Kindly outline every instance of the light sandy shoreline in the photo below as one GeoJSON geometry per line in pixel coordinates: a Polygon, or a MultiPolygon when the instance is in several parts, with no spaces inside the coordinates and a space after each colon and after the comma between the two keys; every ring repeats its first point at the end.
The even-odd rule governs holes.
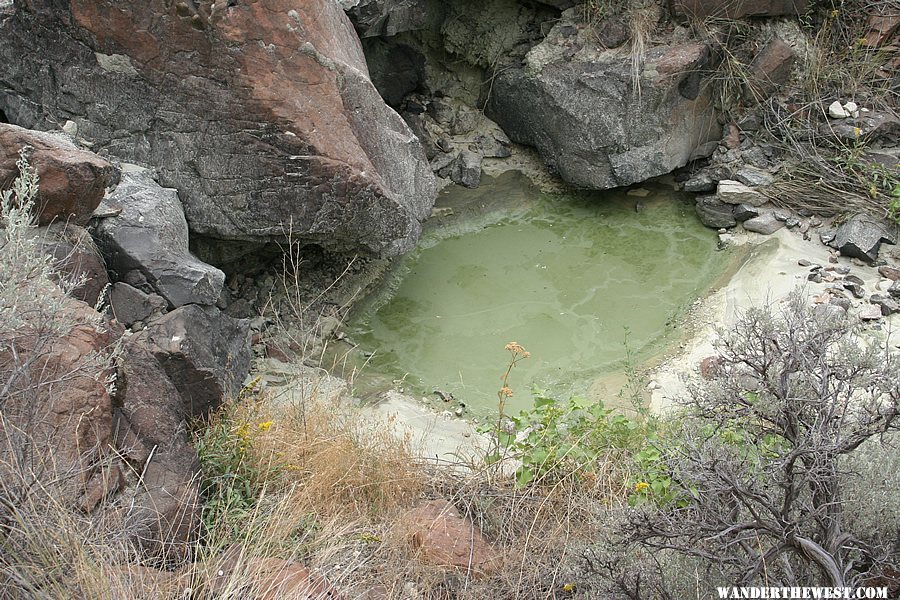
{"type": "MultiPolygon", "coordinates": [[[[685,392],[687,382],[692,378],[699,377],[699,364],[705,358],[715,354],[714,342],[718,336],[718,331],[732,326],[747,309],[780,303],[798,286],[810,297],[822,293],[828,284],[817,284],[806,281],[811,268],[798,265],[798,261],[804,259],[823,266],[846,266],[851,268],[851,273],[864,281],[867,292],[878,291],[880,278],[876,269],[861,265],[845,257],[840,257],[837,264],[828,262],[832,251],[815,239],[805,241],[799,233],[784,228],[767,237],[742,231],[729,234],[737,245],[751,245],[750,255],[723,286],[703,299],[693,311],[686,325],[694,332],[685,339],[679,352],[665,360],[650,374],[651,386],[650,409],[656,412],[663,411],[685,392]]],[[[895,330],[900,321],[897,314],[881,321],[895,330]]],[[[853,300],[852,312],[867,300],[853,300]]]]}

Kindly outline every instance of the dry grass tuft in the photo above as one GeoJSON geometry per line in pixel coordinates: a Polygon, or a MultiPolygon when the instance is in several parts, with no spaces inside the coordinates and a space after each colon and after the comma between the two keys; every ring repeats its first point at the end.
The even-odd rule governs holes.
{"type": "Polygon", "coordinates": [[[294,503],[316,514],[353,517],[388,514],[408,505],[421,493],[424,483],[424,475],[414,459],[408,439],[398,438],[389,429],[377,428],[353,410],[314,400],[300,405],[278,407],[266,402],[246,403],[237,407],[234,418],[240,428],[246,426],[250,443],[247,459],[259,472],[274,471],[275,475],[268,485],[283,488],[290,487],[294,503]]]}

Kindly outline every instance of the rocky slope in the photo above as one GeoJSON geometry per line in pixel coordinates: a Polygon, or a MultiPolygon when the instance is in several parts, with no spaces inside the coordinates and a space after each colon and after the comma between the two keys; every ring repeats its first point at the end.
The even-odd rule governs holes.
{"type": "Polygon", "coordinates": [[[69,2],[15,2],[0,10],[0,110],[10,122],[30,128],[53,129],[71,121],[70,129],[99,152],[157,168],[161,184],[179,189],[192,232],[210,238],[245,242],[237,250],[247,252],[260,243],[287,239],[314,242],[330,247],[391,255],[411,249],[434,199],[434,183],[420,144],[400,118],[382,102],[370,80],[359,42],[346,16],[332,0],[305,2],[270,0],[248,4],[228,2],[126,2],[73,0],[69,2]]]}
{"type": "MultiPolygon", "coordinates": [[[[72,504],[64,507],[101,515],[104,521],[148,553],[172,559],[185,553],[196,535],[199,517],[198,456],[188,439],[188,423],[204,416],[239,391],[250,368],[249,321],[229,317],[215,308],[225,275],[195,258],[187,251],[188,233],[176,191],[161,187],[142,171],[127,168],[119,184],[120,170],[94,153],[76,149],[64,137],[0,123],[0,179],[8,182],[20,174],[9,158],[24,152],[34,166],[39,182],[35,207],[37,223],[51,223],[28,231],[4,223],[4,258],[0,270],[6,285],[0,308],[0,401],[5,415],[0,431],[0,474],[7,492],[38,477],[49,493],[72,504]],[[52,272],[41,266],[40,253],[49,256],[52,272]],[[88,224],[99,245],[95,243],[88,231],[75,223],[88,224]],[[11,306],[8,290],[19,290],[11,306]]],[[[30,508],[24,497],[15,501],[30,508]]]]}
{"type": "MultiPolygon", "coordinates": [[[[344,5],[361,36],[374,83],[388,103],[396,107],[423,141],[437,175],[469,187],[476,186],[483,159],[508,157],[510,141],[536,147],[545,163],[566,182],[581,188],[604,189],[628,185],[669,172],[713,151],[722,134],[716,101],[716,68],[723,56],[714,39],[702,39],[690,28],[689,18],[798,15],[806,9],[805,2],[630,2],[626,13],[565,1],[526,2],[515,0],[438,2],[434,0],[345,0],[344,5]]],[[[758,56],[750,75],[770,94],[788,76],[794,51],[787,47],[782,56],[770,51],[771,34],[758,30],[758,56]]]]}

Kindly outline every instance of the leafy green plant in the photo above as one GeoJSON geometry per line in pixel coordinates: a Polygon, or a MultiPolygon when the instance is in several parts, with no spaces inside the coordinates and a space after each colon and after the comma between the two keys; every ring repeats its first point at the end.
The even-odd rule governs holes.
{"type": "Polygon", "coordinates": [[[554,483],[573,476],[589,484],[603,478],[615,488],[624,492],[632,505],[650,501],[662,503],[671,501],[675,496],[669,492],[671,484],[659,452],[652,445],[661,432],[661,421],[644,407],[639,375],[634,365],[634,357],[626,341],[624,369],[628,383],[619,395],[620,400],[628,399],[633,408],[634,416],[629,416],[607,406],[602,402],[576,396],[562,402],[537,389],[532,390],[534,406],[515,415],[505,415],[506,400],[513,394],[508,384],[512,368],[531,355],[517,343],[512,342],[505,347],[510,353],[510,360],[502,377],[502,386],[498,394],[498,419],[495,425],[481,429],[493,436],[494,446],[486,458],[487,464],[496,464],[507,458],[519,462],[514,476],[517,487],[554,483]]]}
{"type": "Polygon", "coordinates": [[[891,199],[888,206],[888,213],[891,219],[900,225],[900,184],[897,184],[891,192],[891,199]]]}
{"type": "Polygon", "coordinates": [[[205,424],[200,429],[195,437],[195,444],[201,464],[201,495],[204,501],[201,519],[206,532],[216,531],[239,538],[243,524],[249,520],[254,508],[264,493],[267,482],[278,475],[279,465],[272,465],[267,470],[260,467],[258,462],[248,459],[254,440],[254,429],[265,429],[271,426],[270,422],[256,423],[244,413],[239,414],[236,408],[239,403],[246,401],[254,384],[250,383],[242,389],[235,401],[227,404],[205,424]]]}
{"type": "Polygon", "coordinates": [[[628,497],[628,504],[633,507],[648,503],[654,503],[658,505],[666,505],[679,502],[684,503],[682,495],[672,484],[669,469],[660,450],[649,444],[635,454],[633,459],[636,466],[636,473],[632,480],[631,491],[628,497]]]}
{"type": "Polygon", "coordinates": [[[536,479],[553,481],[572,474],[589,479],[597,478],[600,465],[613,455],[624,459],[637,453],[654,434],[655,420],[650,418],[631,418],[605,407],[602,402],[592,402],[582,397],[574,397],[563,403],[536,391],[533,409],[520,412],[518,416],[509,417],[514,429],[501,433],[500,443],[522,462],[516,473],[516,484],[523,487],[536,479]]]}

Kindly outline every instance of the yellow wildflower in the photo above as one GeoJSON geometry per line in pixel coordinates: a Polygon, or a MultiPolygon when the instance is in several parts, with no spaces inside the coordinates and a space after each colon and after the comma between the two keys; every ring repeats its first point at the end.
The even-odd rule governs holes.
{"type": "Polygon", "coordinates": [[[268,421],[262,422],[258,424],[258,429],[263,432],[267,432],[273,426],[274,422],[270,420],[268,421]]]}
{"type": "Polygon", "coordinates": [[[637,483],[635,486],[635,492],[640,493],[650,488],[650,484],[642,481],[642,482],[637,483]]]}
{"type": "Polygon", "coordinates": [[[250,428],[249,423],[242,423],[236,430],[236,435],[241,438],[247,438],[250,432],[250,428]]]}
{"type": "Polygon", "coordinates": [[[576,587],[574,583],[567,583],[562,586],[562,590],[565,592],[569,593],[574,591],[576,587]]]}

